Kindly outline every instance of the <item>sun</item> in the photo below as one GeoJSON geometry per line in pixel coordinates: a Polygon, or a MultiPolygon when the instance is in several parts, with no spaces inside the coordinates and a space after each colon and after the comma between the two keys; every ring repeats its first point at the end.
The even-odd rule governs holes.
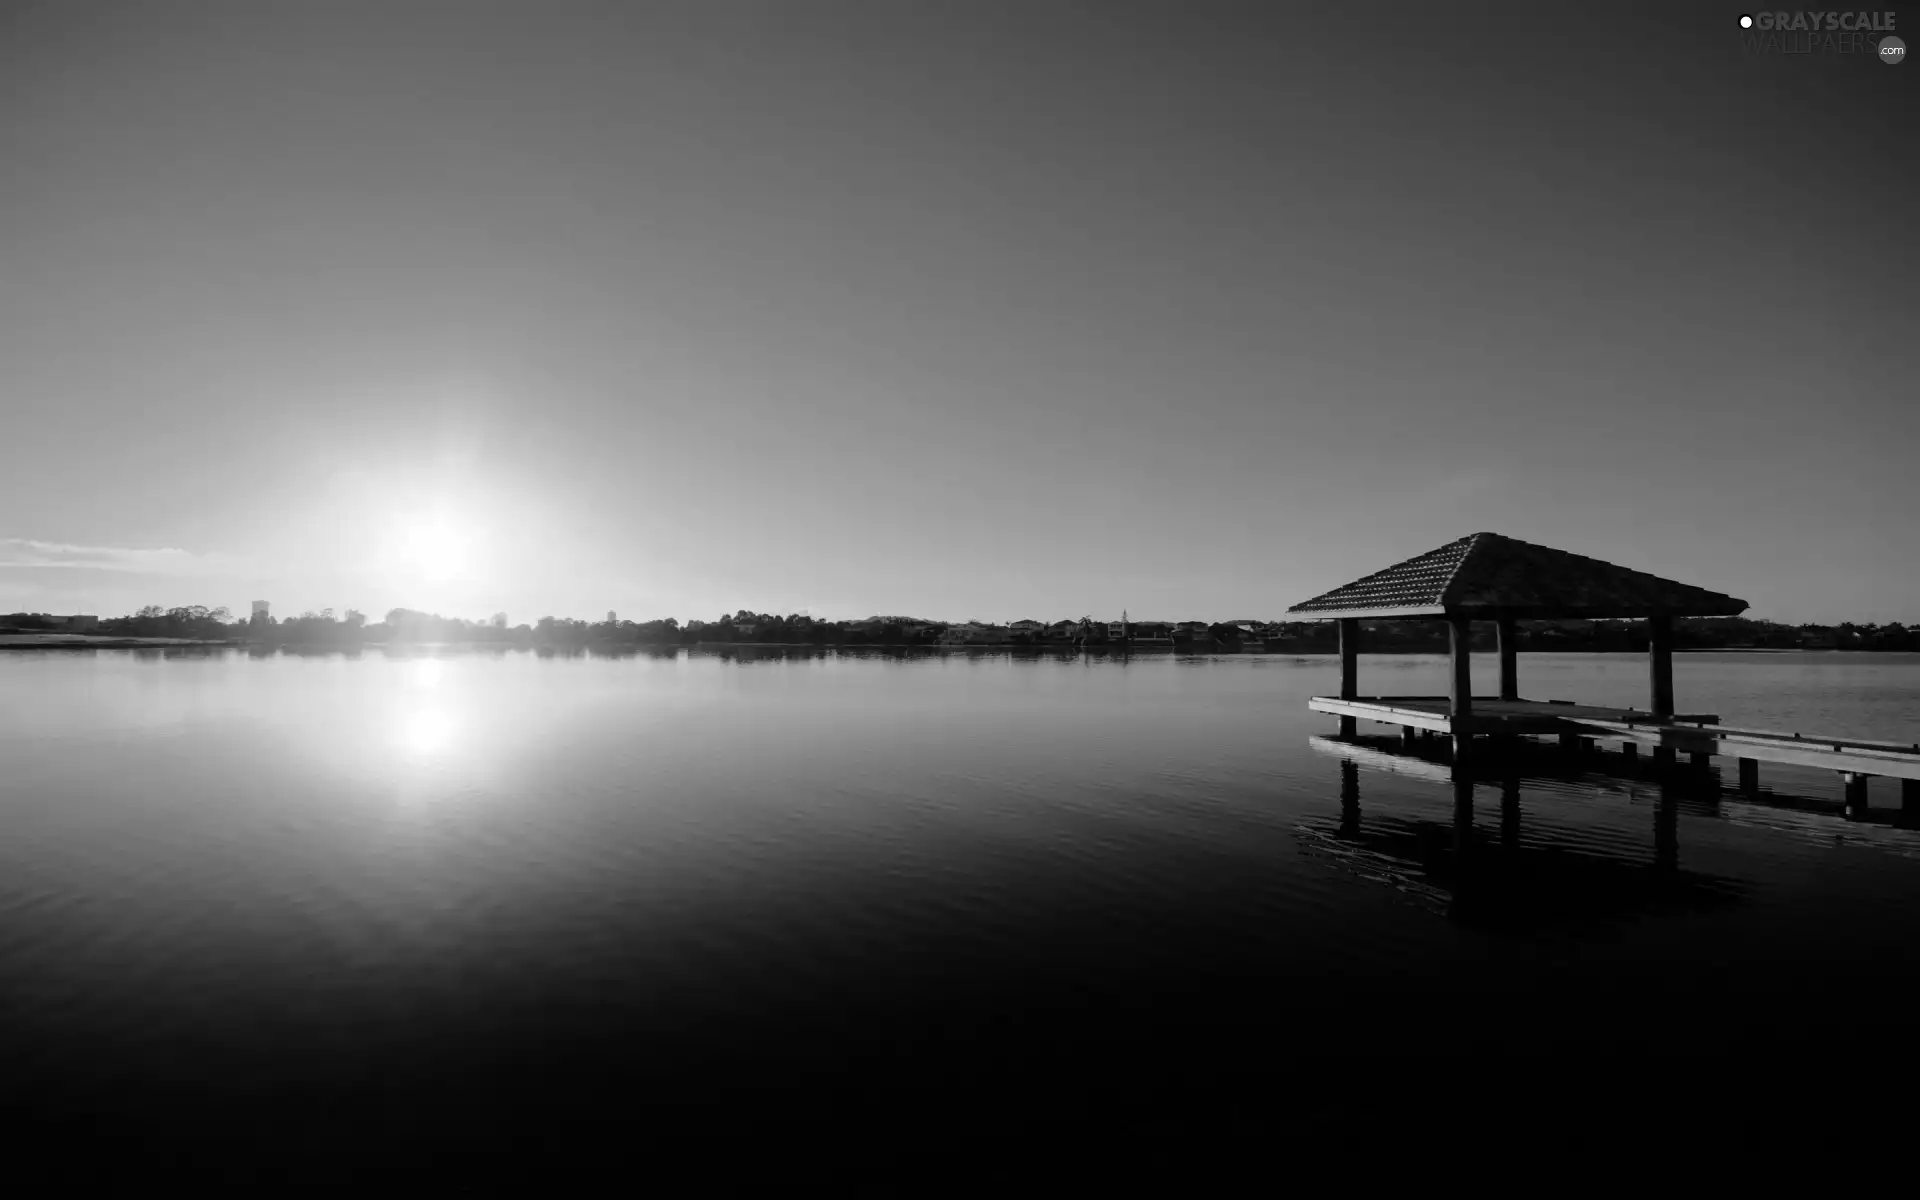
{"type": "Polygon", "coordinates": [[[457,493],[427,495],[396,493],[376,507],[371,524],[376,530],[363,560],[365,576],[405,606],[423,609],[492,601],[486,593],[499,583],[497,558],[501,545],[498,507],[489,507],[483,497],[457,493]]]}
{"type": "Polygon", "coordinates": [[[469,569],[474,539],[470,534],[441,515],[404,522],[399,528],[395,556],[408,568],[427,582],[444,583],[464,576],[469,569]]]}

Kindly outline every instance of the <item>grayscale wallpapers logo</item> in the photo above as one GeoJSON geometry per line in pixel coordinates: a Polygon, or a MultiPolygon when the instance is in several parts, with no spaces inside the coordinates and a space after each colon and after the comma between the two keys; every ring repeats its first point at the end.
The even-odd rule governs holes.
{"type": "Polygon", "coordinates": [[[1871,56],[1888,65],[1897,65],[1905,59],[1905,42],[1894,34],[1897,14],[1890,12],[1802,12],[1764,12],[1739,16],[1742,46],[1748,55],[1797,54],[1835,54],[1871,56]]]}

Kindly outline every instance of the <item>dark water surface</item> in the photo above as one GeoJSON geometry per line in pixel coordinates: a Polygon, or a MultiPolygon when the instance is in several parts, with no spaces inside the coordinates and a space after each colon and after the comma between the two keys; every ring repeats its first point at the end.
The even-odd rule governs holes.
{"type": "MultiPolygon", "coordinates": [[[[1833,1046],[1835,1021],[1898,1016],[1869,998],[1907,995],[1920,932],[1920,834],[1893,827],[1898,785],[1876,780],[1876,819],[1844,821],[1837,778],[1763,763],[1760,802],[1729,794],[1734,772],[1662,781],[1611,756],[1575,762],[1548,748],[1480,781],[1463,852],[1445,766],[1398,752],[1340,747],[1305,698],[1335,687],[1332,659],[786,653],[598,657],[428,651],[303,657],[181,651],[21,652],[0,657],[0,1021],[11,1093],[46,1109],[124,1117],[219,1103],[405,1123],[511,1105],[604,1114],[646,1105],[904,1103],[981,1095],[1040,1105],[1165,1104],[1271,1088],[1289,1064],[1329,1055],[1404,1067],[1435,1054],[1788,1053],[1833,1046]]],[[[1920,655],[1726,653],[1677,658],[1679,703],[1745,726],[1920,739],[1920,655]]],[[[1521,658],[1523,695],[1622,704],[1644,701],[1645,664],[1631,655],[1531,655],[1521,658]]],[[[1363,659],[1363,692],[1443,692],[1440,658],[1363,659]]]]}

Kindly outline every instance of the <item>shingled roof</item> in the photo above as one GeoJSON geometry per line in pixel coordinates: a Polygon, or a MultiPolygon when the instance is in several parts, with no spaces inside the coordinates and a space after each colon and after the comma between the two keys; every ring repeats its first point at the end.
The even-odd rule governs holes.
{"type": "Polygon", "coordinates": [[[1555,618],[1626,618],[1659,615],[1735,615],[1747,609],[1746,601],[1590,558],[1488,532],[1474,533],[1291,607],[1287,612],[1310,618],[1432,616],[1555,618]]]}

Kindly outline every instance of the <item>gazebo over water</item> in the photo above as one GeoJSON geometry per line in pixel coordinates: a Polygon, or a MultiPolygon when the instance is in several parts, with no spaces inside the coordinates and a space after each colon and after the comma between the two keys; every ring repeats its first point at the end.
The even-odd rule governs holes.
{"type": "Polygon", "coordinates": [[[1647,619],[1651,718],[1713,723],[1715,715],[1675,713],[1672,676],[1673,622],[1677,616],[1736,616],[1748,607],[1744,600],[1587,557],[1487,532],[1472,534],[1292,606],[1290,616],[1338,622],[1342,679],[1339,697],[1312,697],[1312,708],[1340,716],[1342,736],[1352,736],[1357,718],[1451,733],[1459,750],[1476,733],[1539,733],[1565,729],[1563,718],[1581,714],[1621,719],[1636,711],[1521,700],[1517,675],[1517,622],[1524,619],[1647,619]],[[1360,697],[1356,686],[1361,619],[1443,619],[1450,626],[1450,692],[1444,697],[1360,697]],[[1471,621],[1493,621],[1498,632],[1499,696],[1471,696],[1469,639],[1471,621]]]}
{"type": "Polygon", "coordinates": [[[1472,534],[1291,607],[1294,616],[1338,621],[1341,656],[1340,695],[1311,697],[1311,709],[1339,716],[1341,738],[1352,739],[1359,719],[1399,725],[1410,740],[1421,732],[1451,734],[1457,770],[1474,735],[1558,735],[1563,747],[1591,749],[1598,739],[1617,739],[1628,756],[1649,744],[1657,762],[1671,762],[1683,750],[1703,769],[1715,755],[1737,757],[1740,791],[1757,795],[1760,760],[1839,771],[1848,815],[1866,815],[1868,781],[1877,776],[1901,779],[1902,821],[1920,828],[1920,742],[1883,742],[1830,735],[1724,726],[1716,714],[1675,714],[1672,669],[1674,618],[1681,616],[1733,616],[1748,608],[1744,600],[1559,550],[1485,532],[1472,534]],[[1575,619],[1644,619],[1648,622],[1650,706],[1647,711],[1519,698],[1515,630],[1520,619],[1575,619]],[[1443,619],[1450,627],[1451,669],[1447,696],[1358,696],[1356,669],[1362,619],[1443,619]],[[1468,634],[1472,620],[1493,621],[1499,633],[1499,696],[1471,696],[1468,634]]]}

